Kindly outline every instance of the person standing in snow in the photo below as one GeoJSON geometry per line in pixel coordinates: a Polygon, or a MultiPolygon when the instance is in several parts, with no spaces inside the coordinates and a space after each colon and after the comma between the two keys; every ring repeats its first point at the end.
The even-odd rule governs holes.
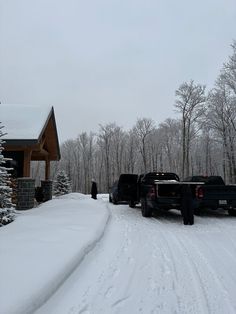
{"type": "Polygon", "coordinates": [[[190,224],[191,225],[195,224],[194,223],[194,217],[193,202],[193,198],[191,188],[189,184],[183,184],[181,190],[181,211],[183,218],[183,223],[186,225],[190,224]]]}
{"type": "Polygon", "coordinates": [[[93,199],[97,199],[97,185],[94,179],[92,179],[91,195],[91,196],[93,199]]]}

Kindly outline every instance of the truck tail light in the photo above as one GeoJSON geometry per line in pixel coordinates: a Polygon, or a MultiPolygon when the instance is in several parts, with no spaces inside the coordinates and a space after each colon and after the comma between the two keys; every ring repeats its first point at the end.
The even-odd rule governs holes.
{"type": "Polygon", "coordinates": [[[196,190],[196,197],[200,199],[200,198],[204,198],[202,197],[204,196],[202,187],[197,187],[196,190]]]}
{"type": "Polygon", "coordinates": [[[155,189],[156,188],[152,187],[148,190],[148,195],[151,199],[155,199],[155,189]]]}

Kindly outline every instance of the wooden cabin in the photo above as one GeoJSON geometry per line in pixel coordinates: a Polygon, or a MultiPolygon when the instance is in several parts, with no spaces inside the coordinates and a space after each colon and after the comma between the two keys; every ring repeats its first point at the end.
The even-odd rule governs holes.
{"type": "Polygon", "coordinates": [[[50,106],[46,108],[37,106],[23,105],[0,104],[0,120],[2,123],[4,133],[7,133],[1,138],[6,142],[3,144],[4,148],[3,155],[12,159],[11,165],[14,169],[14,173],[15,177],[30,177],[30,165],[31,161],[45,161],[45,180],[50,180],[50,161],[55,161],[60,159],[60,151],[54,111],[54,108],[50,106]]]}

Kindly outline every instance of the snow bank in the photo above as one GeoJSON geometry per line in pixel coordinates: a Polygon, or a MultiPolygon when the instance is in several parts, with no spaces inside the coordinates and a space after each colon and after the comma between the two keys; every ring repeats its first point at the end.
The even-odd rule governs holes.
{"type": "Polygon", "coordinates": [[[0,291],[1,299],[0,314],[26,314],[34,311],[45,302],[74,270],[85,256],[102,236],[109,217],[109,212],[102,199],[94,200],[90,198],[90,196],[77,193],[72,193],[47,202],[38,207],[28,211],[20,212],[16,220],[12,223],[0,229],[0,291]]]}

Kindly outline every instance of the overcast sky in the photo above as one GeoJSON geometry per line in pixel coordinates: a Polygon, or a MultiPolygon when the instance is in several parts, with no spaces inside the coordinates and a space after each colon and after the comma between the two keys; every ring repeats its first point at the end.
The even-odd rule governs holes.
{"type": "Polygon", "coordinates": [[[152,118],[157,124],[170,117],[178,117],[174,111],[175,91],[182,82],[192,79],[197,83],[206,84],[208,89],[212,88],[222,66],[232,52],[230,46],[236,35],[236,0],[228,0],[82,0],[0,0],[0,102],[7,103],[33,104],[45,106],[54,105],[60,143],[69,138],[75,139],[82,131],[98,131],[99,125],[114,122],[126,129],[132,128],[138,118],[152,118]]]}

